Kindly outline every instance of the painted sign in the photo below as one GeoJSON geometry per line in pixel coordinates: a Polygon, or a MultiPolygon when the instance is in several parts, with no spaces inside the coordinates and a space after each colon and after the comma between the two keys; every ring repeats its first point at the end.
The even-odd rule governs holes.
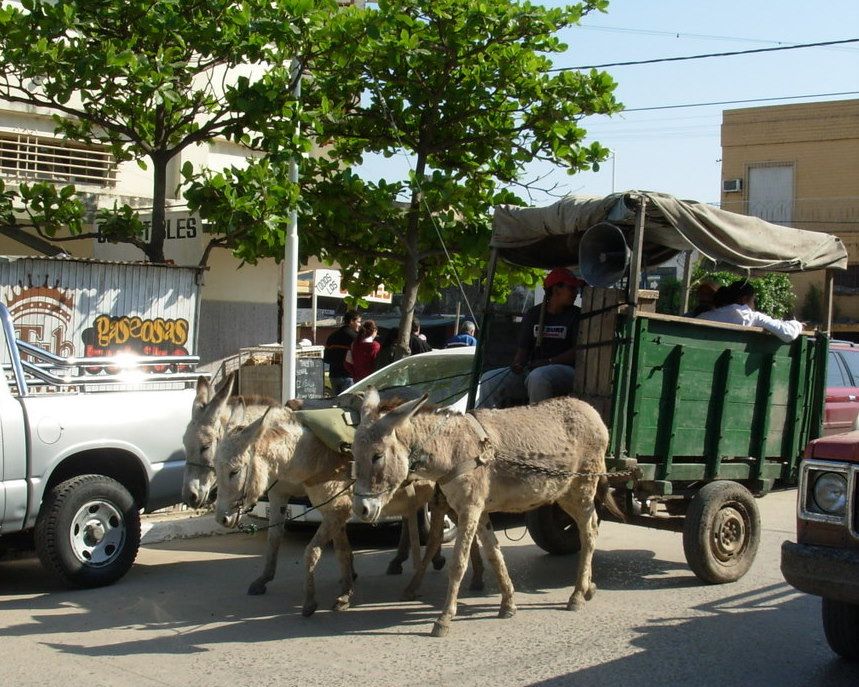
{"type": "MultiPolygon", "coordinates": [[[[128,353],[151,356],[168,355],[191,355],[195,352],[198,293],[196,269],[146,264],[107,263],[93,260],[57,258],[2,258],[0,262],[0,298],[9,309],[18,338],[62,357],[100,357],[128,353]]],[[[100,368],[90,368],[88,372],[97,373],[100,368]]]]}
{"type": "MultiPolygon", "coordinates": [[[[202,238],[202,223],[199,215],[189,213],[186,209],[177,211],[167,211],[165,215],[165,226],[166,234],[164,246],[165,258],[178,265],[194,265],[199,263],[204,249],[202,238]]],[[[128,243],[111,243],[101,237],[95,240],[93,254],[97,259],[127,261],[144,259],[143,252],[128,243]]],[[[151,233],[151,214],[140,213],[140,218],[146,230],[142,239],[149,242],[151,233]]]]}

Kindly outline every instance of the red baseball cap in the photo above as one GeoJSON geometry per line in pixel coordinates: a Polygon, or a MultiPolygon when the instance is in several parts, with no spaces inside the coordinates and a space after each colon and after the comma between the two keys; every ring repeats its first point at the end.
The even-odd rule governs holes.
{"type": "Polygon", "coordinates": [[[551,270],[545,278],[543,284],[544,290],[560,283],[564,283],[575,288],[579,288],[587,283],[574,275],[571,271],[566,268],[559,267],[551,270]]]}

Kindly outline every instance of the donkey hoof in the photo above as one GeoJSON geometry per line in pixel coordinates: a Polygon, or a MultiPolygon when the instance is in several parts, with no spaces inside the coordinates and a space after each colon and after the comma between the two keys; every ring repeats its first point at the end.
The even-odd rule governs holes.
{"type": "Polygon", "coordinates": [[[334,604],[332,608],[333,611],[344,611],[349,609],[351,604],[351,600],[347,597],[338,597],[334,604]]]}
{"type": "Polygon", "coordinates": [[[440,621],[435,621],[431,632],[431,636],[436,637],[444,637],[448,635],[450,628],[450,621],[443,622],[439,620],[440,621]]]}
{"type": "Polygon", "coordinates": [[[597,590],[596,584],[591,583],[584,595],[586,600],[591,600],[595,594],[597,590]]]}
{"type": "Polygon", "coordinates": [[[401,597],[400,596],[401,601],[415,601],[417,598],[417,594],[415,590],[407,588],[402,592],[401,597]]]}
{"type": "Polygon", "coordinates": [[[484,579],[473,579],[469,586],[469,591],[483,591],[485,587],[484,579]]]}
{"type": "Polygon", "coordinates": [[[513,603],[508,605],[502,605],[499,611],[498,617],[502,619],[508,619],[513,617],[516,613],[517,609],[513,603]]]}
{"type": "Polygon", "coordinates": [[[314,614],[318,607],[318,603],[314,601],[315,602],[305,604],[302,609],[302,617],[309,617],[314,614]]]}
{"type": "Polygon", "coordinates": [[[247,593],[249,595],[262,595],[266,593],[266,583],[258,581],[253,581],[249,587],[247,593]]]}
{"type": "Polygon", "coordinates": [[[403,570],[401,563],[395,561],[391,561],[388,566],[386,572],[387,575],[398,575],[402,574],[403,570]]]}
{"type": "Polygon", "coordinates": [[[443,555],[438,557],[433,559],[432,564],[434,570],[441,570],[446,565],[446,559],[443,555]]]}
{"type": "Polygon", "coordinates": [[[581,597],[570,598],[566,607],[567,611],[579,611],[583,609],[584,605],[584,599],[581,597]]]}

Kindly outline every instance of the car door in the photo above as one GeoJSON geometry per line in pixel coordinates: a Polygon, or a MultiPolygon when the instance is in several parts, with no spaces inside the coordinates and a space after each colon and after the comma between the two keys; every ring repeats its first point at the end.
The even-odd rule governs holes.
{"type": "Polygon", "coordinates": [[[837,354],[845,365],[849,376],[850,387],[847,394],[847,400],[849,405],[851,428],[859,413],[859,348],[851,348],[837,349],[837,354]]]}
{"type": "MultiPolygon", "coordinates": [[[[824,436],[843,433],[851,430],[855,419],[859,411],[859,395],[840,350],[830,349],[827,367],[827,381],[824,423],[824,436]]],[[[857,360],[857,379],[859,379],[859,360],[857,360]]]]}

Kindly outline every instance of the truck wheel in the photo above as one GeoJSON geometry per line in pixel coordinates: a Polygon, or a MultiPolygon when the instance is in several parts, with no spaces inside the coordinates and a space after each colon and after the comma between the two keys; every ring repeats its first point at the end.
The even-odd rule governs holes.
{"type": "MultiPolygon", "coordinates": [[[[418,512],[418,528],[421,544],[425,545],[429,536],[431,515],[431,509],[429,504],[425,504],[418,512]]],[[[444,520],[444,526],[442,536],[442,543],[448,543],[454,540],[457,535],[457,525],[448,513],[444,520]]]]}
{"type": "Polygon", "coordinates": [[[581,547],[579,532],[577,525],[570,515],[556,504],[549,504],[528,512],[526,516],[526,526],[529,533],[536,544],[545,551],[554,555],[562,555],[575,553],[579,551],[581,547]]]}
{"type": "Polygon", "coordinates": [[[822,615],[824,632],[828,643],[832,650],[844,658],[851,661],[859,661],[859,605],[845,603],[830,599],[822,598],[822,615]]]}
{"type": "Polygon", "coordinates": [[[753,496],[744,486],[732,481],[714,481],[705,485],[691,499],[683,527],[683,547],[688,564],[697,577],[707,583],[718,584],[736,581],[747,572],[755,558],[760,538],[760,515],[753,496]]]}
{"type": "Polygon", "coordinates": [[[54,487],[45,497],[36,522],[35,533],[36,550],[43,565],[58,576],[66,585],[74,587],[96,587],[111,584],[125,575],[135,560],[139,547],[141,534],[139,510],[128,490],[117,481],[106,476],[90,474],[72,478],[54,487]]]}

